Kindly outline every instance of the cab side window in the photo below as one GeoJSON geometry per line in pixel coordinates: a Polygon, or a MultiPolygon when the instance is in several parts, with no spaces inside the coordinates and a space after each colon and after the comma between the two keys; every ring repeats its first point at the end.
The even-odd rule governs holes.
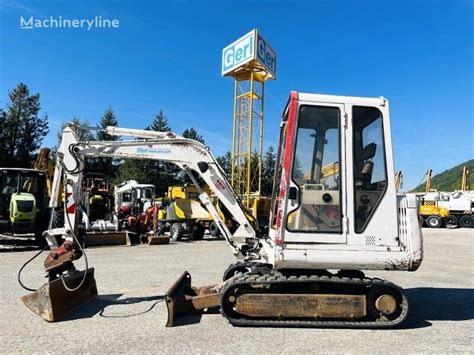
{"type": "Polygon", "coordinates": [[[356,233],[361,233],[365,228],[372,217],[387,188],[387,180],[386,161],[383,131],[383,120],[381,112],[376,107],[365,107],[355,106],[352,111],[353,123],[354,188],[355,210],[355,229],[356,233]]]}

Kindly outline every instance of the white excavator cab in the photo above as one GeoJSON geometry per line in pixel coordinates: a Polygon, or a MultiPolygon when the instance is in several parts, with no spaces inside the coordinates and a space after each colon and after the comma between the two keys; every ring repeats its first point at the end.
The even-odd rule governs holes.
{"type": "Polygon", "coordinates": [[[401,195],[398,199],[404,206],[397,206],[397,196],[395,185],[388,102],[383,98],[369,98],[334,96],[298,93],[293,92],[283,113],[272,202],[270,233],[273,241],[280,247],[275,249],[271,263],[280,268],[291,268],[392,269],[416,269],[421,261],[421,234],[416,211],[416,203],[401,195]],[[401,207],[405,208],[402,214],[398,212],[401,207]],[[407,218],[407,208],[411,210],[407,218]],[[401,223],[406,227],[400,228],[401,223]]]}

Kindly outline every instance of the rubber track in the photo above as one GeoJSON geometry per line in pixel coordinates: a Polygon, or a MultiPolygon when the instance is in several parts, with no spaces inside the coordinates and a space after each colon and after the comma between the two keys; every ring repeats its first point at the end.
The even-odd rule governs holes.
{"type": "Polygon", "coordinates": [[[408,302],[401,288],[393,283],[377,278],[366,278],[362,279],[332,276],[291,276],[287,277],[283,276],[267,275],[262,276],[254,275],[243,275],[226,285],[222,291],[220,299],[221,311],[222,315],[227,318],[231,324],[239,326],[245,326],[300,327],[331,328],[354,328],[377,329],[392,328],[398,326],[405,319],[408,312],[408,302]],[[400,315],[395,320],[356,321],[336,321],[330,320],[326,321],[316,320],[280,320],[260,319],[233,318],[226,313],[226,307],[223,306],[223,302],[228,299],[227,295],[236,287],[247,287],[253,284],[272,284],[274,285],[290,283],[330,283],[359,286],[367,286],[371,285],[379,287],[387,287],[398,291],[402,298],[401,308],[402,307],[400,315]]]}

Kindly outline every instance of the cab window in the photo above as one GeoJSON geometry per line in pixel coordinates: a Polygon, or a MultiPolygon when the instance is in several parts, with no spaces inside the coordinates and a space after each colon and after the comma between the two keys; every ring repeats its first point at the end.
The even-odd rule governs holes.
{"type": "Polygon", "coordinates": [[[338,107],[315,106],[302,105],[300,109],[296,137],[296,141],[292,172],[292,180],[298,187],[298,209],[290,213],[287,218],[287,229],[291,231],[308,232],[342,233],[341,212],[340,155],[340,111],[338,107]]]}
{"type": "Polygon", "coordinates": [[[368,223],[372,217],[387,188],[387,181],[386,160],[383,133],[383,121],[381,112],[376,107],[365,107],[355,106],[352,111],[353,123],[354,188],[355,214],[355,229],[356,233],[360,233],[364,231],[368,223]]]}

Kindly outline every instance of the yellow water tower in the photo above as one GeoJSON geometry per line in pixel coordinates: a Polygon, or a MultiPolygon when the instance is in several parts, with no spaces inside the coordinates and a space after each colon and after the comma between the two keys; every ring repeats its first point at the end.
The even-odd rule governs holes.
{"type": "Polygon", "coordinates": [[[222,54],[222,76],[234,77],[234,102],[231,177],[231,183],[234,189],[244,202],[247,208],[251,205],[251,198],[260,196],[262,172],[264,102],[264,87],[266,81],[276,79],[277,58],[276,53],[262,36],[254,29],[223,49],[222,54]]]}

